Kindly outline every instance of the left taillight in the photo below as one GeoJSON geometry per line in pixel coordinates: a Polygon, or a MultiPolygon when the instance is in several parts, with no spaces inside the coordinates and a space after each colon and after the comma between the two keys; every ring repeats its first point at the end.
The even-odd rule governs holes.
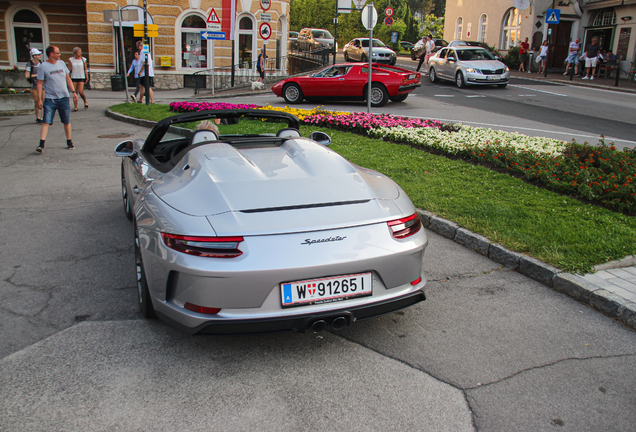
{"type": "Polygon", "coordinates": [[[418,232],[421,228],[421,221],[417,213],[415,213],[408,217],[399,219],[392,221],[386,222],[391,230],[393,237],[399,239],[405,238],[414,234],[418,232]]]}
{"type": "Polygon", "coordinates": [[[204,257],[225,258],[232,258],[240,256],[243,252],[239,248],[240,243],[244,241],[244,238],[240,236],[232,237],[211,237],[189,236],[161,233],[162,238],[166,246],[183,253],[204,257]]]}

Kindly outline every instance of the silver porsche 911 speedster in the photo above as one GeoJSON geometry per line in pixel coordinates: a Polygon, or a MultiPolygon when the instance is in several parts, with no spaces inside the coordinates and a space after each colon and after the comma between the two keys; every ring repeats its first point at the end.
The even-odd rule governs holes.
{"type": "Polygon", "coordinates": [[[422,272],[422,258],[428,240],[412,202],[398,185],[380,173],[354,165],[327,147],[332,139],[323,132],[313,132],[308,139],[300,136],[298,118],[287,113],[259,110],[219,110],[177,115],[158,122],[145,140],[125,141],[116,146],[115,154],[122,157],[121,178],[124,209],[133,222],[139,307],[144,317],[158,317],[189,333],[243,334],[288,331],[322,330],[329,326],[337,330],[355,321],[395,311],[424,300],[425,277],[422,272]]]}

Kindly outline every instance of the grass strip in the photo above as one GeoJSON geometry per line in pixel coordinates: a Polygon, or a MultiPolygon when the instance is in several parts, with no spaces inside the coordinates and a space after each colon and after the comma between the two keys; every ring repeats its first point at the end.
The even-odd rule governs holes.
{"type": "MultiPolygon", "coordinates": [[[[527,254],[566,271],[580,273],[591,272],[594,265],[636,254],[636,219],[632,217],[573,199],[532,185],[520,179],[460,160],[453,160],[407,146],[370,138],[343,131],[327,130],[322,129],[332,137],[331,148],[355,164],[376,170],[392,178],[406,191],[416,207],[428,210],[518,252],[527,254]]],[[[162,112],[159,105],[151,106],[152,110],[123,103],[110,109],[130,116],[157,121],[172,114],[167,107],[162,112]]],[[[307,137],[316,126],[301,126],[301,134],[307,137]]],[[[259,124],[254,123],[255,131],[243,133],[258,133],[259,124]]]]}

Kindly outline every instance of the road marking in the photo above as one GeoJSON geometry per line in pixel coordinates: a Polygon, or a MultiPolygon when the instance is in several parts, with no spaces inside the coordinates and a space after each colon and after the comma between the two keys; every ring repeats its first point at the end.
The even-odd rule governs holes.
{"type": "Polygon", "coordinates": [[[520,88],[528,90],[540,92],[557,96],[568,97],[567,95],[542,90],[529,88],[521,86],[510,84],[508,84],[512,87],[520,88]]]}
{"type": "Polygon", "coordinates": [[[455,96],[453,95],[437,94],[433,96],[438,97],[449,97],[451,98],[455,96]]]}
{"type": "Polygon", "coordinates": [[[523,97],[533,97],[537,95],[534,94],[520,94],[516,96],[523,97]]]}
{"type": "Polygon", "coordinates": [[[483,95],[467,95],[464,97],[471,98],[483,98],[487,96],[483,95]]]}

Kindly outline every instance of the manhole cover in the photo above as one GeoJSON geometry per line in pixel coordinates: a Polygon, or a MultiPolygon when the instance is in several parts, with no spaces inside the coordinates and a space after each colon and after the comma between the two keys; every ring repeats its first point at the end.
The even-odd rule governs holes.
{"type": "Polygon", "coordinates": [[[130,134],[122,133],[118,133],[116,134],[111,134],[101,135],[97,137],[99,138],[126,138],[131,136],[130,134]]]}

